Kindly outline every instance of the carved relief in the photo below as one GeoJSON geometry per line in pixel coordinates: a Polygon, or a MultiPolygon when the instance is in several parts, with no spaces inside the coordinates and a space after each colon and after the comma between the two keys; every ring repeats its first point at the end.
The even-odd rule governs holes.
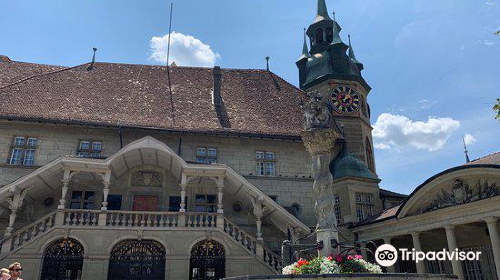
{"type": "Polygon", "coordinates": [[[472,188],[467,184],[460,179],[454,180],[453,186],[450,192],[441,189],[441,193],[438,193],[436,197],[431,204],[424,208],[423,207],[422,213],[434,211],[440,209],[472,202],[496,196],[500,196],[500,186],[497,186],[496,183],[489,183],[488,180],[478,180],[475,186],[472,188]]]}
{"type": "Polygon", "coordinates": [[[156,187],[161,187],[161,175],[159,172],[151,170],[141,170],[134,172],[132,175],[132,180],[131,182],[132,186],[156,187]]]}

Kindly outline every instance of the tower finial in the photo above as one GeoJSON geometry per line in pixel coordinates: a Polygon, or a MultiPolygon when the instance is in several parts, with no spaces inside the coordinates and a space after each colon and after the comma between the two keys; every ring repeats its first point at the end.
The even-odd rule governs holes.
{"type": "Polygon", "coordinates": [[[326,5],[325,0],[318,0],[317,5],[317,11],[316,22],[322,20],[326,19],[330,19],[330,17],[329,17],[326,5]]]}
{"type": "Polygon", "coordinates": [[[270,57],[268,56],[265,57],[266,61],[266,70],[269,71],[269,61],[270,57]]]}
{"type": "Polygon", "coordinates": [[[93,55],[91,63],[88,67],[87,70],[88,71],[92,70],[95,62],[95,59],[97,48],[94,47],[93,50],[93,55]]]}
{"type": "Polygon", "coordinates": [[[464,147],[464,151],[465,155],[466,163],[469,163],[470,161],[470,159],[468,155],[468,152],[465,141],[463,134],[462,137],[464,147]]]}
{"type": "MultiPolygon", "coordinates": [[[[331,44],[333,45],[338,44],[343,44],[342,40],[341,40],[337,26],[337,22],[334,20],[333,19],[332,34],[332,40],[331,44]]],[[[333,12],[333,16],[335,19],[335,12],[333,12]]]]}

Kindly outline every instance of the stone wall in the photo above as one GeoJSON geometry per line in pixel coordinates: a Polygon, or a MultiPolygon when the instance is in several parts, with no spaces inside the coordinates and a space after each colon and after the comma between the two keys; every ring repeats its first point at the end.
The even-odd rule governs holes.
{"type": "Polygon", "coordinates": [[[363,280],[398,280],[402,279],[409,280],[436,280],[453,279],[457,279],[457,277],[452,275],[439,275],[417,274],[410,274],[406,273],[402,274],[366,274],[357,273],[353,274],[339,274],[317,275],[290,275],[268,276],[251,276],[229,277],[224,280],[239,280],[262,279],[276,280],[279,279],[291,279],[302,280],[309,279],[338,280],[346,280],[350,279],[363,280]]]}

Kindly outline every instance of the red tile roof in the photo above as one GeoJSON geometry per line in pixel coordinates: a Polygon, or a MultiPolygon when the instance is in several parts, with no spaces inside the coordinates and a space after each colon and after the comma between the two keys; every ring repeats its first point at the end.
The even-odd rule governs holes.
{"type": "Polygon", "coordinates": [[[497,152],[492,154],[473,160],[466,164],[469,164],[467,165],[482,164],[500,164],[500,152],[497,152]]]}
{"type": "Polygon", "coordinates": [[[24,79],[38,75],[63,69],[66,67],[30,63],[13,61],[8,57],[0,54],[0,88],[7,86],[7,85],[21,81],[24,79]]]}
{"type": "Polygon", "coordinates": [[[0,66],[0,109],[0,119],[17,119],[40,120],[103,125],[140,127],[183,131],[236,133],[298,137],[303,124],[303,109],[298,105],[304,97],[303,92],[267,70],[222,69],[222,79],[221,94],[224,106],[223,116],[228,118],[229,127],[223,127],[220,122],[215,107],[212,103],[213,83],[213,68],[179,67],[171,67],[172,98],[168,89],[167,70],[165,66],[138,65],[107,63],[96,63],[91,71],[87,71],[88,64],[67,68],[16,62],[6,62],[11,65],[5,73],[0,66]]]}

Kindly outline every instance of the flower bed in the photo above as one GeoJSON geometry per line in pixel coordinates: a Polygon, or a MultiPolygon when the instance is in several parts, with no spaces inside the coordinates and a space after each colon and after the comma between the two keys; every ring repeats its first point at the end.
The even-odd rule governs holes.
{"type": "Polygon", "coordinates": [[[375,264],[370,263],[362,259],[361,255],[349,256],[345,257],[339,256],[318,257],[309,261],[301,259],[298,261],[282,269],[282,274],[286,275],[295,274],[325,274],[348,273],[382,273],[381,267],[375,264]]]}

